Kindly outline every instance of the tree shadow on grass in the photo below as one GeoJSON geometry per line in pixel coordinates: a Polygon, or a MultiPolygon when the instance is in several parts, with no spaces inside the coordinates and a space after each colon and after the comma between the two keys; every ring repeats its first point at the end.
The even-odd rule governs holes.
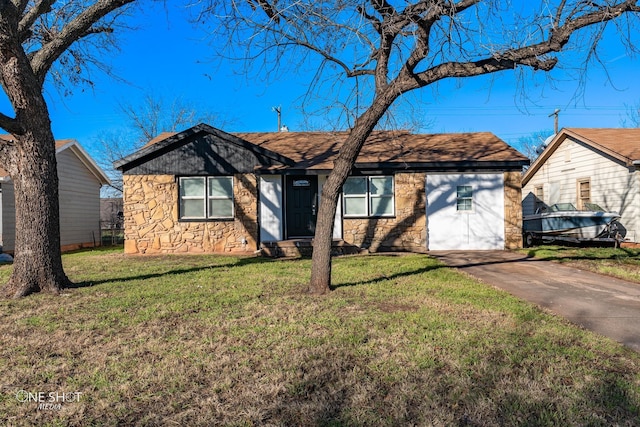
{"type": "Polygon", "coordinates": [[[383,273],[382,273],[377,277],[369,279],[337,284],[331,286],[331,290],[335,290],[340,288],[347,287],[369,285],[384,281],[393,280],[417,275],[444,268],[451,268],[443,263],[439,263],[435,265],[431,265],[410,271],[406,271],[388,275],[383,273]]]}
{"type": "Polygon", "coordinates": [[[136,280],[147,280],[157,278],[168,278],[175,276],[201,271],[212,270],[235,267],[240,267],[248,265],[259,264],[267,262],[273,262],[273,260],[262,257],[248,257],[241,258],[234,262],[230,263],[198,266],[189,268],[185,268],[171,269],[166,271],[153,273],[135,275],[123,277],[117,277],[100,280],[96,280],[75,282],[65,289],[75,289],[94,286],[109,283],[126,282],[136,280]]]}

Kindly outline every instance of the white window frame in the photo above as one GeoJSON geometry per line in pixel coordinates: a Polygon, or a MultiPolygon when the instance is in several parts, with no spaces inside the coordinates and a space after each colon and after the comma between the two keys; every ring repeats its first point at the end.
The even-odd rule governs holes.
{"type": "MultiPolygon", "coordinates": [[[[456,212],[473,212],[474,210],[473,196],[474,190],[472,185],[456,185],[456,212]],[[461,202],[466,202],[469,201],[469,207],[467,208],[461,209],[461,202]],[[461,194],[460,196],[461,188],[464,192],[462,197],[461,194]],[[470,196],[464,195],[467,194],[467,191],[470,191],[470,196]]],[[[466,205],[466,203],[463,204],[466,205]]]]}
{"type": "Polygon", "coordinates": [[[234,190],[235,183],[234,182],[233,176],[187,176],[179,178],[178,186],[179,202],[179,220],[225,220],[234,219],[235,215],[234,190]],[[227,196],[213,196],[209,194],[210,190],[210,182],[217,179],[231,179],[231,194],[227,196]],[[202,195],[194,196],[181,196],[181,189],[185,180],[200,180],[204,183],[202,195]],[[210,200],[229,200],[231,203],[231,216],[220,216],[212,215],[210,211],[210,200]],[[203,216],[185,216],[183,210],[183,200],[200,200],[204,205],[203,212],[206,214],[203,216]]]}
{"type": "Polygon", "coordinates": [[[376,175],[374,176],[352,176],[347,178],[347,180],[354,179],[366,180],[365,181],[366,192],[362,194],[349,194],[345,192],[343,186],[342,197],[342,207],[343,217],[348,218],[381,217],[395,217],[395,176],[391,175],[376,175]],[[379,178],[391,178],[392,189],[390,194],[372,194],[371,189],[371,180],[379,178]],[[386,214],[374,214],[372,206],[375,199],[389,199],[391,204],[391,212],[386,214]],[[364,214],[349,214],[347,210],[347,201],[350,200],[352,201],[356,199],[362,199],[364,206],[364,214]]]}

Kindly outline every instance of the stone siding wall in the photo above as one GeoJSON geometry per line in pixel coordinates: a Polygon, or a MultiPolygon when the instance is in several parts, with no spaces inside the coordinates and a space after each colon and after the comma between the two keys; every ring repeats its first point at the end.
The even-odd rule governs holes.
{"type": "Polygon", "coordinates": [[[124,192],[123,196],[125,236],[125,254],[231,252],[255,251],[258,247],[257,240],[258,231],[257,216],[257,182],[254,174],[234,175],[234,200],[235,216],[234,220],[214,221],[179,221],[178,216],[179,203],[178,196],[178,185],[173,175],[127,175],[123,176],[124,192]]]}
{"type": "Polygon", "coordinates": [[[374,252],[388,249],[415,252],[426,252],[427,243],[426,212],[426,196],[425,191],[426,173],[400,173],[395,175],[395,208],[396,216],[392,218],[361,218],[353,219],[343,218],[343,238],[346,243],[374,252]]]}
{"type": "Polygon", "coordinates": [[[505,249],[518,249],[523,247],[522,224],[523,226],[522,203],[522,174],[519,172],[504,172],[504,187],[505,231],[505,249]]]}

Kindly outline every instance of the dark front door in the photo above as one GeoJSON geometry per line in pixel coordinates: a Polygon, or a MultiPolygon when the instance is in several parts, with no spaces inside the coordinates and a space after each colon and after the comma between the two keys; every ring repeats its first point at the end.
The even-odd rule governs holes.
{"type": "Polygon", "coordinates": [[[286,188],[286,218],[287,238],[300,237],[309,237],[314,236],[317,210],[317,176],[288,176],[286,188]]]}

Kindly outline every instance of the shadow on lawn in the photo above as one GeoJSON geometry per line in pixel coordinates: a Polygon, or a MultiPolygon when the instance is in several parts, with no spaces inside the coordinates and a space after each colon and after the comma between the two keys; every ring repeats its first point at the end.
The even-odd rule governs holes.
{"type": "Polygon", "coordinates": [[[187,268],[170,269],[166,271],[146,274],[135,275],[124,277],[117,277],[100,280],[86,281],[72,283],[67,289],[74,289],[94,286],[106,283],[123,282],[134,280],[144,280],[163,277],[169,278],[173,276],[201,271],[234,267],[241,267],[247,265],[258,264],[266,262],[273,262],[273,260],[262,257],[247,257],[238,259],[236,262],[225,264],[206,265],[187,268]]]}
{"type": "Polygon", "coordinates": [[[444,268],[448,268],[450,267],[442,263],[436,265],[432,265],[421,268],[411,271],[407,271],[389,275],[383,274],[382,272],[380,276],[370,279],[332,285],[331,289],[334,290],[345,287],[368,285],[376,283],[381,281],[392,280],[417,275],[444,268]]]}

